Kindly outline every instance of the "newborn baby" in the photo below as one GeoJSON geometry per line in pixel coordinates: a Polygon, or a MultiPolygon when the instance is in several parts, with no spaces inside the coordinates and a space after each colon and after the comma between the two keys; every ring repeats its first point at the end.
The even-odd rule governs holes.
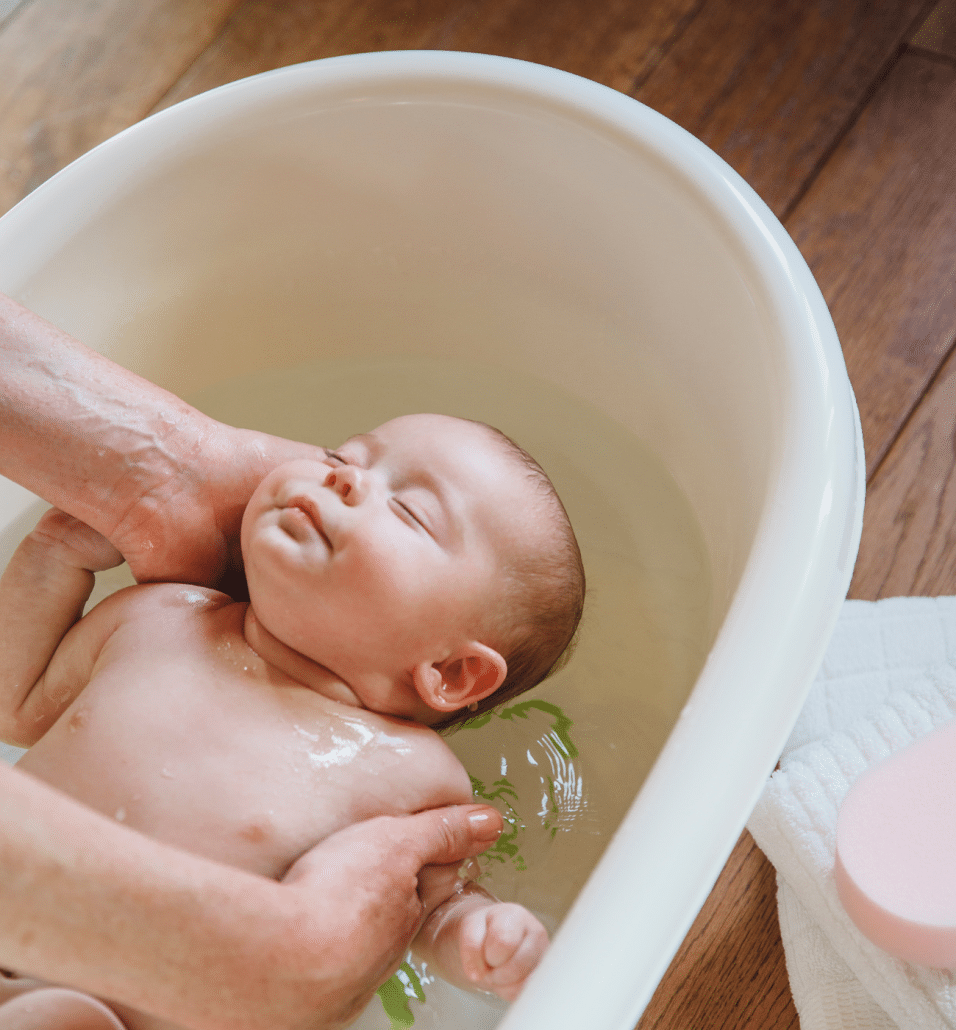
{"type": "MultiPolygon", "coordinates": [[[[279,880],[313,844],[352,822],[473,800],[468,775],[436,731],[525,691],[545,677],[568,648],[582,610],[584,579],[578,548],[561,502],[541,468],[508,438],[482,424],[434,414],[399,417],[316,461],[300,460],[277,468],[261,482],[245,509],[241,538],[250,602],[237,602],[216,590],[162,583],[127,587],[80,617],[96,572],[121,563],[120,554],[99,534],[54,508],[16,551],[0,583],[0,738],[30,749],[19,767],[114,819],[175,846],[279,880]]],[[[475,883],[466,883],[428,918],[415,941],[415,950],[450,981],[514,999],[548,944],[543,926],[523,907],[499,902],[475,883]]],[[[32,983],[0,978],[0,1028],[21,1024],[3,1020],[29,1001],[32,1027],[146,1030],[168,1025],[137,1011],[50,986],[23,993],[32,983]]]]}

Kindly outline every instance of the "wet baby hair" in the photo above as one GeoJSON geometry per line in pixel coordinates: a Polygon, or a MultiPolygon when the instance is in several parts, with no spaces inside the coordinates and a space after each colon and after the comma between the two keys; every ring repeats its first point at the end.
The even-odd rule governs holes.
{"type": "Polygon", "coordinates": [[[568,515],[548,475],[531,455],[500,430],[481,422],[475,422],[491,435],[510,459],[519,465],[535,489],[538,510],[528,515],[545,519],[550,523],[549,546],[536,548],[532,553],[513,555],[507,560],[502,571],[502,587],[495,610],[488,621],[487,643],[497,648],[507,662],[507,676],[499,688],[474,706],[457,711],[431,726],[438,730],[447,730],[495,708],[530,689],[566,665],[573,652],[577,630],[583,611],[586,583],[581,553],[568,515]]]}

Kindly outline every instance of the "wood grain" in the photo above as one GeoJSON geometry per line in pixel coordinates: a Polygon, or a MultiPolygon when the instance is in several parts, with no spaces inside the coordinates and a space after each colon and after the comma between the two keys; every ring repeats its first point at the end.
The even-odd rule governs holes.
{"type": "Polygon", "coordinates": [[[0,66],[3,70],[3,89],[0,95],[0,212],[6,210],[61,167],[105,139],[143,117],[176,77],[207,47],[238,0],[137,0],[31,0],[11,16],[0,34],[0,66]]]}
{"type": "Polygon", "coordinates": [[[245,0],[218,39],[160,103],[163,107],[236,78],[295,63],[343,54],[390,49],[443,49],[482,52],[546,63],[627,91],[656,64],[669,42],[694,13],[702,0],[651,0],[638,6],[629,0],[610,0],[596,5],[587,0],[467,0],[357,0],[351,3],[328,3],[315,0],[245,0]]]}
{"type": "Polygon", "coordinates": [[[776,911],[776,880],[774,870],[747,831],[743,833],[715,885],[635,1030],[745,1030],[799,1030],[799,1021],[789,988],[776,911]]]}
{"type": "Polygon", "coordinates": [[[818,280],[834,318],[860,408],[869,472],[879,463],[945,357],[956,334],[956,202],[956,67],[913,53],[904,54],[786,224],[818,280]]]}
{"type": "MultiPolygon", "coordinates": [[[[375,49],[439,48],[481,51],[541,62],[589,77],[636,96],[694,132],[737,168],[787,221],[832,307],[863,416],[871,481],[853,597],[875,597],[898,593],[956,593],[956,441],[956,357],[948,357],[956,337],[956,196],[955,0],[646,0],[83,0],[0,0],[0,212],[70,159],[147,113],[213,86],[293,62],[375,49]]],[[[774,872],[747,833],[743,835],[639,1025],[642,1030],[797,1030],[777,924],[774,872]]]]}
{"type": "Polygon", "coordinates": [[[676,37],[697,13],[705,0],[656,0],[636,5],[632,0],[606,0],[598,4],[584,0],[552,0],[548,4],[529,0],[487,0],[472,5],[435,40],[434,45],[540,62],[547,54],[546,64],[586,77],[628,93],[648,76],[676,37]]]}
{"type": "Polygon", "coordinates": [[[942,56],[956,60],[956,0],[940,0],[911,40],[911,45],[942,56]]]}
{"type": "Polygon", "coordinates": [[[256,74],[293,63],[354,52],[426,47],[437,26],[442,25],[460,5],[454,0],[358,0],[354,3],[327,3],[320,0],[244,0],[218,38],[170,91],[159,106],[163,107],[240,77],[256,74]]]}
{"type": "Polygon", "coordinates": [[[713,148],[751,184],[779,217],[784,217],[844,131],[927,7],[925,0],[845,0],[839,3],[808,3],[804,0],[781,0],[756,4],[729,0],[715,0],[705,6],[634,96],[677,122],[713,148]]]}
{"type": "Polygon", "coordinates": [[[902,595],[938,596],[956,594],[956,353],[948,359],[927,395],[882,463],[868,490],[861,547],[850,595],[863,599],[902,595]]]}

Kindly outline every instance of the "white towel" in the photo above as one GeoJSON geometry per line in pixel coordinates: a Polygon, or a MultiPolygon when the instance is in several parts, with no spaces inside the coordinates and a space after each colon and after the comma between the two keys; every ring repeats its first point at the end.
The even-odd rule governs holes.
{"type": "Polygon", "coordinates": [[[849,601],[845,605],[822,667],[781,758],[780,768],[771,776],[747,826],[777,871],[780,926],[793,996],[803,1030],[939,1030],[956,1028],[956,974],[897,961],[870,943],[852,924],[839,902],[832,874],[837,813],[850,784],[868,767],[956,716],[956,598],[896,598],[874,603],[849,601]]]}

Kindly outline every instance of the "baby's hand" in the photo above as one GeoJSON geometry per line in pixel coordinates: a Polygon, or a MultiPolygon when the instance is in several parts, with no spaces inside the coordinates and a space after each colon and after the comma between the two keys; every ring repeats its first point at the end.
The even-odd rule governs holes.
{"type": "Polygon", "coordinates": [[[33,536],[49,549],[52,556],[70,566],[96,572],[115,567],[123,563],[123,556],[106,538],[86,524],[56,508],[52,508],[43,515],[33,532],[33,536]]]}
{"type": "Polygon", "coordinates": [[[511,1002],[519,995],[527,978],[538,964],[548,945],[547,932],[537,918],[520,905],[509,903],[498,903],[478,908],[467,913],[462,920],[459,939],[462,967],[465,974],[477,988],[495,993],[504,1000],[511,1002]]]}

